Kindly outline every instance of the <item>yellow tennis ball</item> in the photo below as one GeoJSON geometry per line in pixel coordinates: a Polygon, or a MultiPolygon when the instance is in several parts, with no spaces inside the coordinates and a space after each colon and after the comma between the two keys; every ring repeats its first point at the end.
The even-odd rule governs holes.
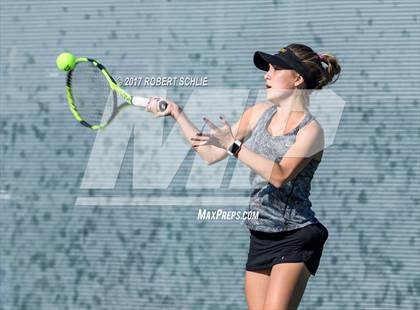
{"type": "Polygon", "coordinates": [[[75,66],[76,61],[76,57],[72,54],[67,52],[64,52],[59,55],[56,60],[56,64],[59,70],[65,71],[69,71],[73,69],[75,66]]]}

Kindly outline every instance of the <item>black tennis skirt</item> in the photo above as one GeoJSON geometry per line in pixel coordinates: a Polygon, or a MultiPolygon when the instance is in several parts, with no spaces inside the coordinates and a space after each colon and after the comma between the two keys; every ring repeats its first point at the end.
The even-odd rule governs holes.
{"type": "Polygon", "coordinates": [[[269,269],[274,265],[279,263],[296,262],[304,262],[311,274],[314,276],[318,268],[320,261],[324,245],[328,237],[328,229],[319,222],[314,224],[310,224],[304,227],[292,230],[275,233],[268,233],[254,230],[250,230],[250,243],[247,263],[246,264],[246,271],[256,271],[264,269],[269,269]]]}

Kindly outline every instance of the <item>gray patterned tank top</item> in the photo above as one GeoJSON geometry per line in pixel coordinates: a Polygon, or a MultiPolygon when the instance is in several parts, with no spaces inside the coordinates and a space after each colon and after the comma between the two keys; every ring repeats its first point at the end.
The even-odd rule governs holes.
{"type": "MultiPolygon", "coordinates": [[[[251,191],[252,190],[248,207],[248,211],[259,211],[259,217],[256,219],[246,219],[241,223],[249,229],[267,232],[277,232],[291,230],[303,227],[310,224],[318,222],[314,212],[311,208],[311,201],[309,201],[311,180],[320,162],[313,158],[298,175],[293,179],[284,184],[279,188],[274,187],[263,178],[251,170],[250,175],[251,191]]],[[[273,136],[268,132],[267,127],[269,122],[277,110],[277,106],[273,105],[265,110],[256,125],[250,137],[244,144],[253,151],[273,161],[280,162],[285,153],[295,141],[296,135],[299,130],[315,118],[308,112],[298,126],[284,135],[278,136],[273,136]]]]}

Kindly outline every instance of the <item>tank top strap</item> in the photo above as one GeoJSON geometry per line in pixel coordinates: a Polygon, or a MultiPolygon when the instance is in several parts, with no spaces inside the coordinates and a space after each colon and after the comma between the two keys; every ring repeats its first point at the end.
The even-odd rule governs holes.
{"type": "Polygon", "coordinates": [[[272,105],[264,111],[258,120],[256,125],[255,128],[255,129],[262,130],[268,121],[274,113],[276,110],[276,106],[274,105],[272,105]]]}
{"type": "Polygon", "coordinates": [[[302,128],[305,126],[314,119],[316,118],[308,111],[308,112],[300,123],[294,130],[295,134],[296,133],[302,128]]]}

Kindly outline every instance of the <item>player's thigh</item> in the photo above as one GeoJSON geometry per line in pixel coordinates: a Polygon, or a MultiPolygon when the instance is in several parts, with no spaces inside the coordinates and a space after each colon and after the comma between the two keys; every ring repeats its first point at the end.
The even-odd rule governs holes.
{"type": "Polygon", "coordinates": [[[310,273],[303,261],[298,263],[283,263],[274,265],[271,271],[270,280],[268,287],[263,309],[293,310],[298,308],[300,302],[310,276],[310,273]]]}
{"type": "Polygon", "coordinates": [[[270,269],[266,269],[258,271],[246,271],[245,280],[245,288],[246,298],[249,310],[260,310],[263,308],[266,292],[269,284],[270,278],[270,269]]]}

